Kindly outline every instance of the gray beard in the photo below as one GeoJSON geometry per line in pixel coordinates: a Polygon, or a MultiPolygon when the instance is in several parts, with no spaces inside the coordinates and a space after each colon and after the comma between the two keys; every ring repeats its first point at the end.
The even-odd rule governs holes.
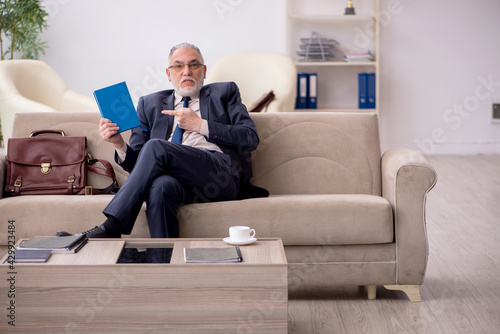
{"type": "Polygon", "coordinates": [[[190,88],[181,88],[179,84],[175,83],[173,85],[175,90],[179,95],[184,96],[195,96],[199,95],[199,93],[203,85],[203,80],[198,81],[200,82],[196,82],[195,86],[190,88]]]}

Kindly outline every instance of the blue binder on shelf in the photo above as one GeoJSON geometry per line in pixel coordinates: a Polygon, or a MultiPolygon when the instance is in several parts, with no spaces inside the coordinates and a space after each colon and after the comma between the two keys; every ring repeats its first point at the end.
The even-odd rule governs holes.
{"type": "Polygon", "coordinates": [[[360,109],[364,109],[368,108],[368,101],[367,82],[368,80],[367,73],[358,73],[358,108],[360,109]]]}
{"type": "Polygon", "coordinates": [[[125,82],[123,82],[113,85],[94,91],[93,95],[98,105],[101,114],[103,118],[106,118],[117,124],[120,129],[119,132],[121,132],[140,126],[140,122],[127,86],[125,82]]]}
{"type": "Polygon", "coordinates": [[[376,90],[375,73],[368,73],[367,76],[367,108],[376,108],[376,90]]]}
{"type": "Polygon", "coordinates": [[[308,103],[307,107],[310,109],[317,109],[317,100],[318,82],[318,78],[317,73],[309,73],[308,78],[309,89],[308,90],[308,103]]]}
{"type": "Polygon", "coordinates": [[[296,107],[294,108],[299,109],[305,109],[307,108],[308,100],[308,74],[306,73],[298,73],[297,90],[296,107]]]}

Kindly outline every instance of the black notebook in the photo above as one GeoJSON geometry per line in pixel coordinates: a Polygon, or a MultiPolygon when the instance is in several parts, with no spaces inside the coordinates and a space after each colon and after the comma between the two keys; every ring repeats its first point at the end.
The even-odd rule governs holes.
{"type": "Polygon", "coordinates": [[[242,258],[239,246],[232,246],[234,247],[210,248],[184,248],[185,263],[213,263],[236,262],[242,262],[242,258]]]}
{"type": "Polygon", "coordinates": [[[76,235],[60,237],[56,236],[37,236],[24,241],[18,246],[18,249],[31,250],[39,250],[50,249],[54,253],[76,253],[85,245],[88,240],[86,234],[79,234],[81,235],[76,235]]]}
{"type": "Polygon", "coordinates": [[[14,261],[17,263],[41,263],[46,262],[51,255],[52,251],[51,249],[34,250],[26,249],[19,249],[19,248],[15,250],[15,257],[14,261]]]}

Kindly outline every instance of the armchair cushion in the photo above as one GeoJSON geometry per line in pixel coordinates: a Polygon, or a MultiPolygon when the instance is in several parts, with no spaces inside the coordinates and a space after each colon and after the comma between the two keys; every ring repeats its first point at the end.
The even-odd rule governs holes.
{"type": "Polygon", "coordinates": [[[97,105],[94,100],[70,90],[66,84],[56,71],[43,61],[23,59],[18,60],[6,60],[0,62],[0,106],[1,130],[5,141],[12,136],[12,131],[14,116],[16,113],[39,112],[72,111],[98,112],[97,105]]]}
{"type": "Polygon", "coordinates": [[[215,64],[209,68],[207,75],[207,83],[222,81],[233,81],[238,85],[243,103],[249,108],[256,101],[269,91],[273,91],[275,97],[266,110],[268,112],[282,112],[293,111],[295,106],[297,71],[293,60],[288,55],[272,52],[241,52],[226,55],[217,60],[215,64]]]}

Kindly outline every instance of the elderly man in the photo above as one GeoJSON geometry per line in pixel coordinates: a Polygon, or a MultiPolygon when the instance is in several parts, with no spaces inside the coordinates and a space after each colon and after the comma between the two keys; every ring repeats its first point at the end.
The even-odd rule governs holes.
{"type": "MultiPolygon", "coordinates": [[[[84,232],[89,237],[119,237],[123,234],[130,234],[143,202],[147,204],[146,213],[151,236],[159,238],[174,238],[179,236],[177,210],[181,205],[189,203],[233,200],[238,198],[268,196],[267,191],[252,186],[249,182],[252,173],[249,153],[256,148],[259,142],[255,126],[241,100],[238,88],[234,82],[203,84],[207,70],[200,50],[192,44],[184,43],[172,48],[166,73],[175,90],[166,90],[141,97],[136,108],[142,126],[132,130],[130,144],[126,144],[121,135],[117,133],[118,127],[108,119],[100,120],[100,134],[103,139],[113,144],[116,150],[115,161],[131,175],[103,212],[107,218],[103,224],[84,232]]],[[[66,235],[65,231],[57,235],[66,235]]]]}

